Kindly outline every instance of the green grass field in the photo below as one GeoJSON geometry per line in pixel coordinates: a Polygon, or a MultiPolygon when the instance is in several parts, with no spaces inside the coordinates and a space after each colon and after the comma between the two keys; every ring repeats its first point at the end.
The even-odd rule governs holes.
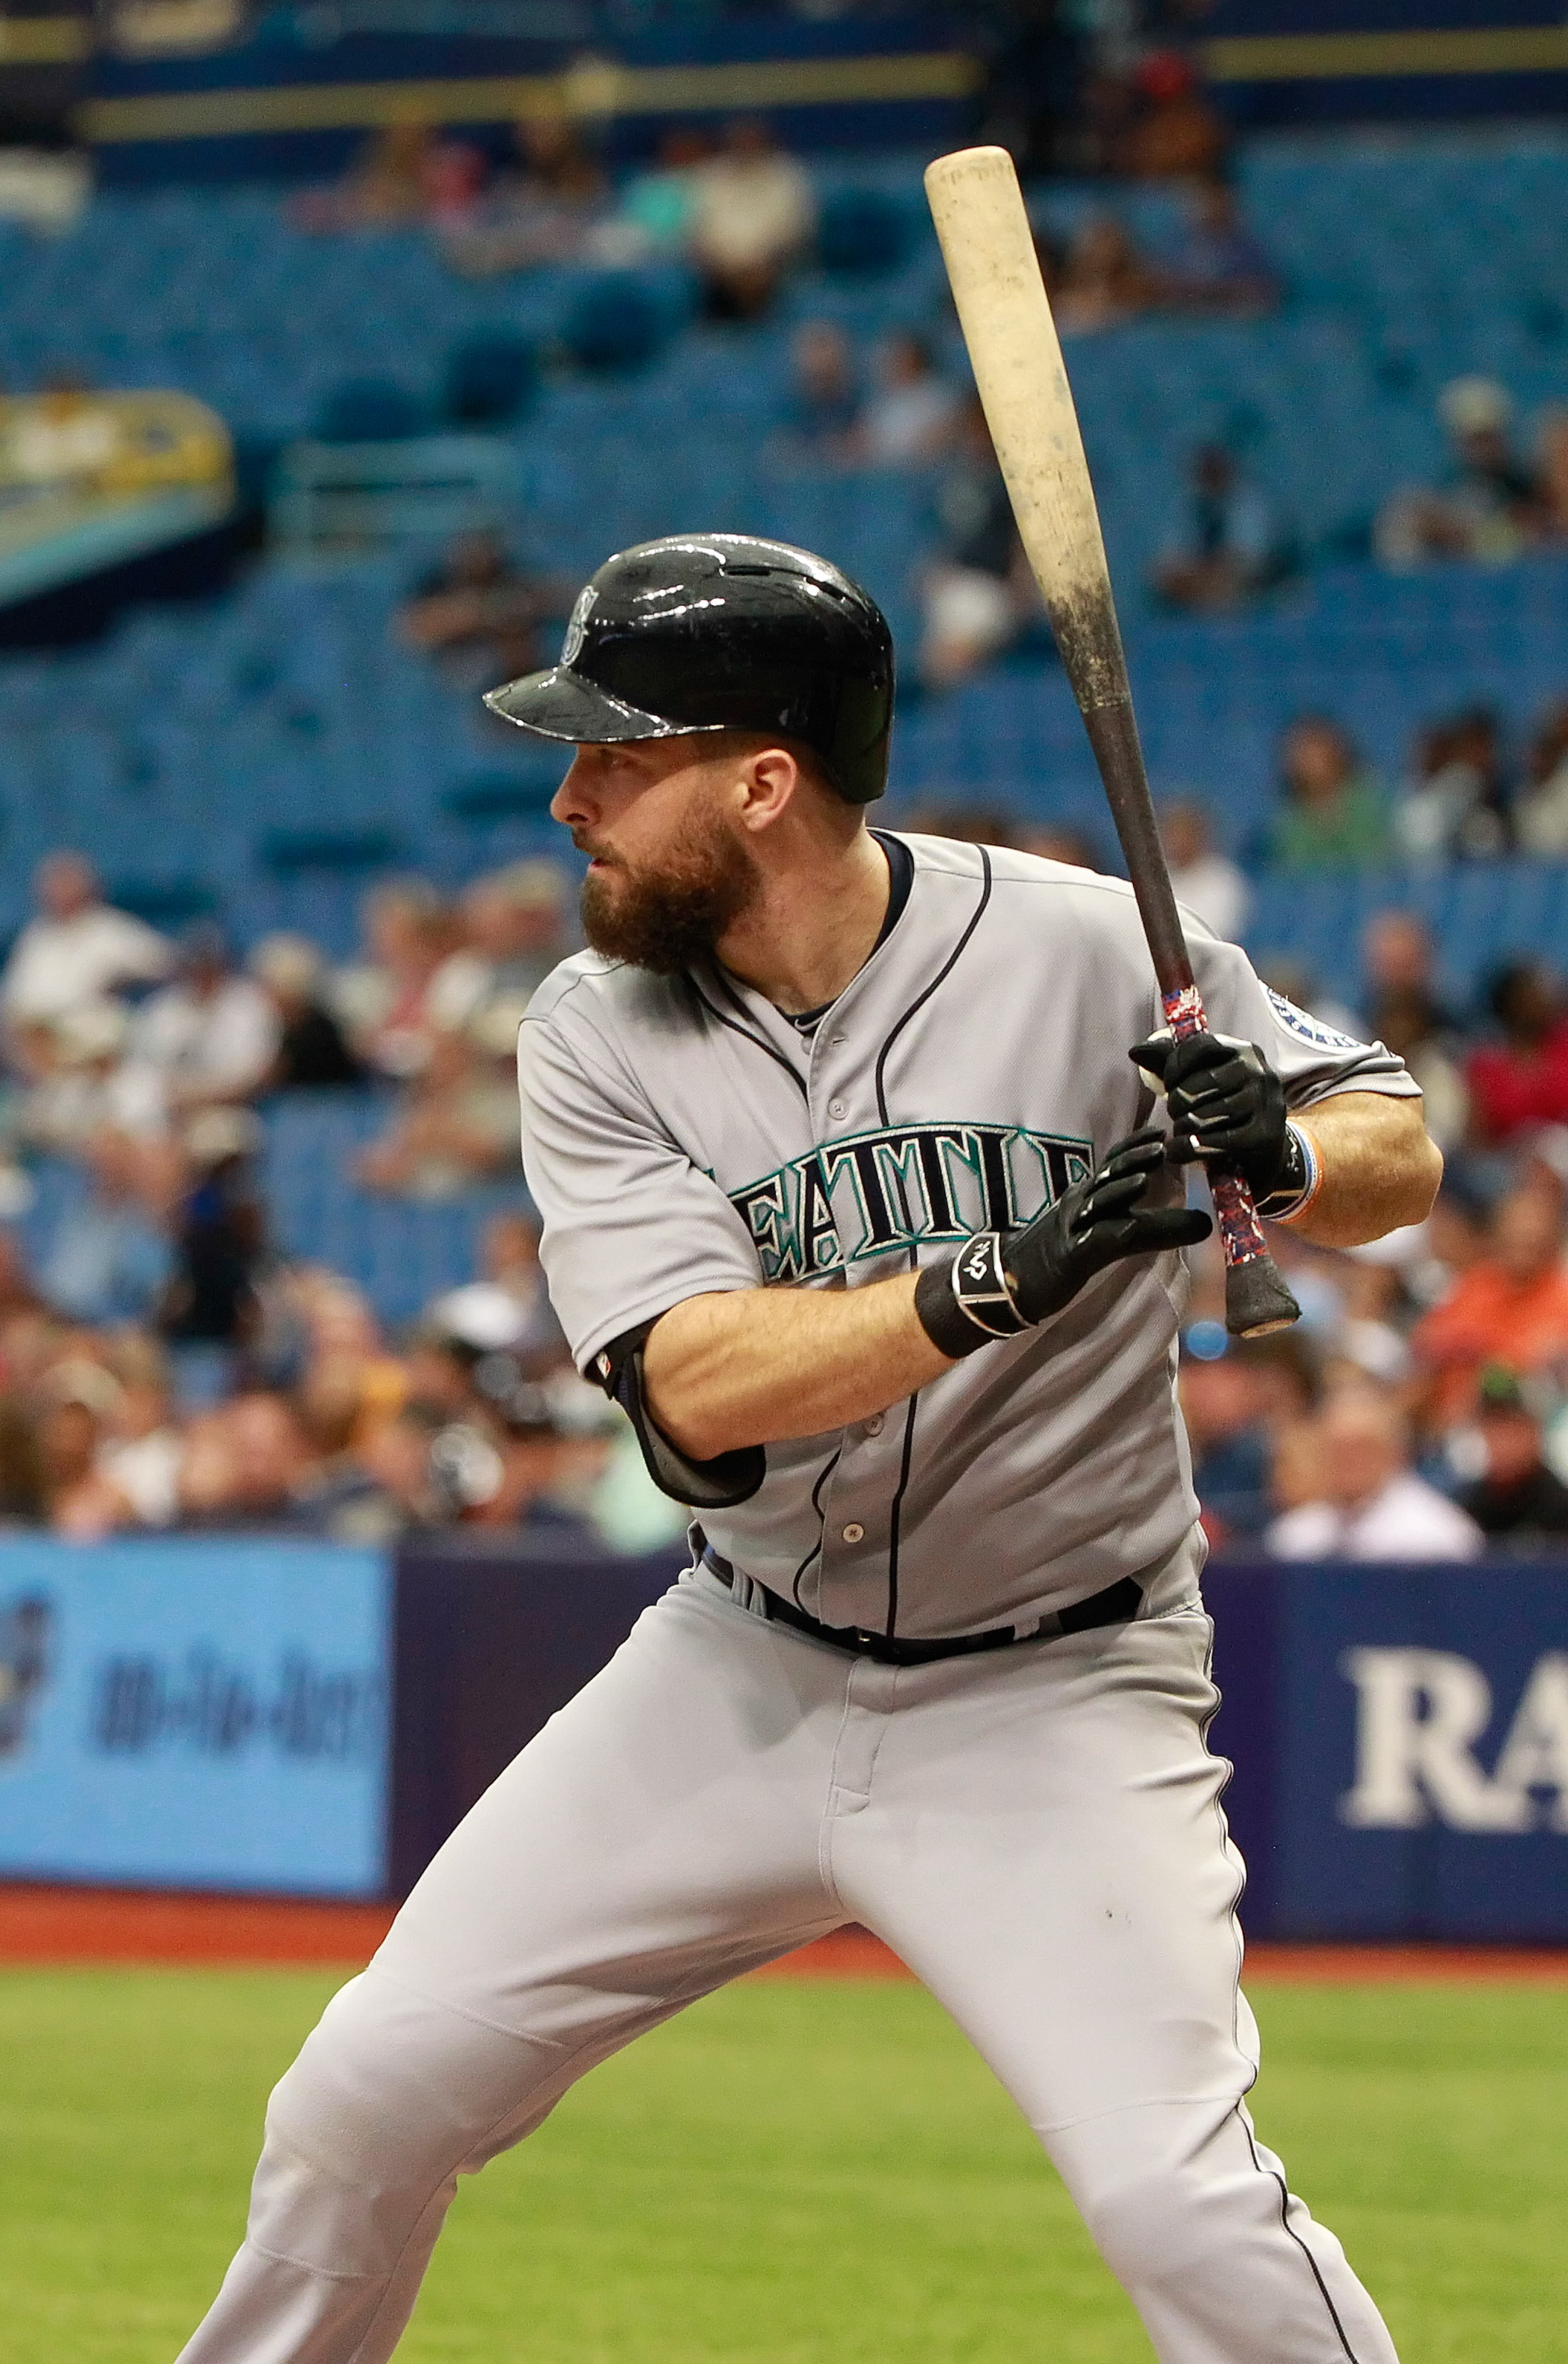
{"type": "MultiPolygon", "coordinates": [[[[751,1983],[717,1997],[595,2074],[530,2143],[464,2188],[401,2357],[422,2364],[1133,2364],[1151,2351],[1014,2110],[929,1998],[915,1986],[803,1980],[751,1983]]],[[[85,1970],[0,1975],[0,2347],[8,2364],[171,2364],[238,2240],[264,2096],[331,1988],[314,1974],[85,1970]]],[[[1254,2114],[1311,2204],[1340,2234],[1387,2313],[1407,2364],[1472,2364],[1482,2356],[1568,2364],[1568,1989],[1496,1986],[1263,1987],[1256,1996],[1267,2061],[1254,2114]]]]}

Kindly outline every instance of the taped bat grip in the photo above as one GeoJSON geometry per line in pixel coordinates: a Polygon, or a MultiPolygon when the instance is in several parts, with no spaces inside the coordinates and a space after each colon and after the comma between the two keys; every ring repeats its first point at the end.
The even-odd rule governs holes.
{"type": "MultiPolygon", "coordinates": [[[[1240,1337],[1265,1335],[1294,1324],[1301,1310],[1270,1254],[1247,1183],[1237,1173],[1210,1169],[1209,1180],[1226,1268],[1226,1328],[1229,1334],[1240,1337]]],[[[1166,1020],[1175,1039],[1185,1039],[1205,1030],[1205,1011],[1195,983],[1162,995],[1166,1020]]]]}
{"type": "Polygon", "coordinates": [[[1210,1185],[1226,1261],[1226,1328],[1229,1334],[1240,1337],[1265,1335],[1290,1326],[1299,1318],[1300,1309],[1264,1242],[1250,1191],[1240,1176],[1221,1172],[1210,1174],[1210,1185]],[[1246,1243],[1233,1254],[1233,1242],[1246,1243]]]}

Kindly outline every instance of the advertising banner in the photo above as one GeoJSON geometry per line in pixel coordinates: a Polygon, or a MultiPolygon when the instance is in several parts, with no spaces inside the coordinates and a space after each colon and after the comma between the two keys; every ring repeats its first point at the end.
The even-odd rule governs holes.
{"type": "Polygon", "coordinates": [[[391,1614],[390,1569],[381,1553],[242,1538],[129,1541],[88,1547],[17,1537],[0,1542],[0,1876],[370,1897],[385,1889],[391,1614]]]}
{"type": "MultiPolygon", "coordinates": [[[[566,1533],[413,1538],[392,1564],[378,1553],[257,1538],[144,1540],[82,1548],[38,1537],[0,1539],[0,1878],[361,1897],[404,1893],[448,1832],[518,1748],[602,1666],[680,1566],[679,1553],[617,1560],[580,1535],[566,1533]]],[[[1210,1743],[1236,1767],[1224,1806],[1249,1869],[1242,1921],[1251,1937],[1568,1943],[1568,1565],[1499,1561],[1444,1567],[1215,1563],[1205,1575],[1222,1701],[1210,1743]]]]}
{"type": "Polygon", "coordinates": [[[1243,1919],[1251,1935],[1307,1939],[1338,1937],[1568,1942],[1568,1567],[1512,1560],[1457,1567],[1215,1566],[1204,1578],[1216,1629],[1215,1673],[1225,1699],[1210,1741],[1236,1765],[1226,1809],[1250,1869],[1243,1919]]]}

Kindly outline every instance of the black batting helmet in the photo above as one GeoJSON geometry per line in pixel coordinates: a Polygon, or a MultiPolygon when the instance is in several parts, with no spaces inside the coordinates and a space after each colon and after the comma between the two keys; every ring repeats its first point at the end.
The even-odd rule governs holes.
{"type": "Polygon", "coordinates": [[[597,571],[576,600],[558,664],[489,693],[484,702],[498,715],[546,738],[583,743],[605,743],[734,729],[776,733],[803,742],[816,753],[831,786],[850,803],[867,804],[885,790],[895,675],[891,633],[880,609],[867,593],[830,563],[785,544],[747,535],[691,533],[666,537],[618,552],[597,571]]]}

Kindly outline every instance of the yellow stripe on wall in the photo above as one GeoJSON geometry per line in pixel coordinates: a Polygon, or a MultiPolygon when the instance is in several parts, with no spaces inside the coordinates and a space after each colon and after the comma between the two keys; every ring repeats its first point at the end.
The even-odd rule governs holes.
{"type": "Polygon", "coordinates": [[[92,48],[90,21],[84,17],[14,17],[0,16],[0,64],[50,65],[77,62],[88,57],[92,48]]]}
{"type": "MultiPolygon", "coordinates": [[[[165,108],[213,110],[200,130],[211,137],[243,130],[363,127],[417,111],[429,120],[495,119],[560,105],[562,76],[531,76],[444,84],[311,85],[284,90],[173,94],[89,102],[84,113],[88,136],[106,139],[199,136],[179,115],[168,117],[169,128],[117,129],[127,108],[146,108],[148,125],[163,122],[165,108]],[[254,116],[249,110],[266,100],[298,111],[287,117],[254,116]],[[422,94],[417,108],[397,104],[401,88],[422,94]]],[[[629,69],[609,63],[591,70],[589,80],[622,91],[607,112],[642,113],[745,106],[966,96],[979,84],[979,66],[965,53],[943,53],[629,69]]],[[[1567,25],[1450,30],[1226,37],[1203,45],[1205,71],[1217,82],[1251,82],[1568,71],[1567,25]]],[[[49,65],[79,62],[92,52],[91,24],[85,17],[0,17],[0,63],[49,65]]]]}
{"type": "Polygon", "coordinates": [[[1218,39],[1205,44],[1202,60],[1209,78],[1221,83],[1568,71],[1568,27],[1549,27],[1432,31],[1286,35],[1218,39]]]}
{"type": "MultiPolygon", "coordinates": [[[[95,144],[377,128],[410,119],[434,123],[501,121],[562,111],[603,116],[717,112],[795,106],[956,99],[973,94],[983,78],[979,62],[968,53],[951,51],[638,68],[596,61],[554,74],[155,93],[85,100],[76,114],[80,134],[95,144]]],[[[1204,45],[1204,68],[1217,83],[1244,83],[1568,71],[1568,30],[1565,27],[1228,38],[1204,45]]],[[[88,30],[83,18],[0,18],[0,62],[74,62],[87,54],[88,30]]]]}
{"type": "Polygon", "coordinates": [[[432,123],[501,121],[562,111],[611,115],[680,113],[808,105],[964,97],[978,86],[980,67],[966,52],[940,52],[695,66],[624,68],[610,62],[553,75],[304,85],[90,99],[76,113],[82,136],[95,144],[376,127],[410,119],[432,123]]]}

